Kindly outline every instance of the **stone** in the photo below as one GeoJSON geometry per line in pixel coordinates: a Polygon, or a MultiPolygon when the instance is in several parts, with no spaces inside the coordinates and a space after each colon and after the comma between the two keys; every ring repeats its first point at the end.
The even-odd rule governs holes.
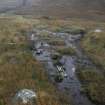
{"type": "Polygon", "coordinates": [[[24,103],[22,104],[32,103],[34,99],[35,101],[37,97],[37,96],[35,92],[31,90],[27,89],[23,89],[21,90],[17,93],[16,93],[14,101],[16,102],[14,103],[24,103]]]}

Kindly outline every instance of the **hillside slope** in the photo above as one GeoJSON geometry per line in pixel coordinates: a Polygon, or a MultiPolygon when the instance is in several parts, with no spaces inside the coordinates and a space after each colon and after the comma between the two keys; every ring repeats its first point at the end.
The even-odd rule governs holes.
{"type": "Polygon", "coordinates": [[[12,10],[13,8],[12,12],[14,13],[21,14],[25,14],[39,16],[50,16],[64,18],[76,17],[77,18],[79,17],[91,19],[103,19],[104,21],[105,14],[104,9],[105,11],[105,0],[95,0],[91,1],[87,0],[52,0],[54,1],[50,0],[1,0],[0,3],[0,11],[2,10],[4,12],[3,10],[6,10],[7,12],[7,9],[13,7],[12,10]]]}
{"type": "Polygon", "coordinates": [[[79,18],[83,17],[81,18],[94,19],[104,19],[105,15],[105,0],[95,0],[91,1],[87,0],[52,0],[54,1],[50,0],[30,0],[26,2],[28,2],[28,4],[29,5],[26,5],[21,8],[16,12],[19,14],[29,14],[37,16],[50,16],[64,18],[71,18],[71,17],[75,18],[79,18]],[[29,2],[30,1],[30,4],[29,2]]]}

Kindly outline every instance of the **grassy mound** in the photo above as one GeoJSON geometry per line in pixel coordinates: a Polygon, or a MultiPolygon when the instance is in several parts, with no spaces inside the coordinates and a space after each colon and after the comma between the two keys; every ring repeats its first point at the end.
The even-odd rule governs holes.
{"type": "Polygon", "coordinates": [[[102,32],[97,33],[95,32],[89,32],[88,34],[84,39],[82,45],[84,49],[86,52],[96,65],[100,67],[101,66],[104,70],[105,68],[105,32],[104,31],[102,32]]]}
{"type": "Polygon", "coordinates": [[[90,99],[97,104],[99,104],[104,105],[105,103],[105,89],[104,91],[105,87],[105,83],[104,85],[105,81],[105,80],[104,76],[103,76],[96,71],[92,69],[93,70],[88,69],[90,70],[87,69],[83,69],[85,70],[81,70],[79,74],[79,79],[80,77],[81,82],[83,85],[82,84],[83,88],[82,93],[83,93],[87,94],[90,99]]]}

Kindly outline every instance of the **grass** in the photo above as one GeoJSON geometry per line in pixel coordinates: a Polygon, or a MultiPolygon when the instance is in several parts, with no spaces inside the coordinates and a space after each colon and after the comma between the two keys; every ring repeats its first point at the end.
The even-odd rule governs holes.
{"type": "Polygon", "coordinates": [[[85,51],[96,65],[103,68],[104,70],[105,68],[105,40],[104,42],[105,38],[105,32],[95,33],[97,32],[89,32],[88,34],[84,39],[82,43],[82,47],[83,47],[85,51]]]}
{"type": "Polygon", "coordinates": [[[105,83],[104,85],[105,80],[104,76],[97,72],[96,70],[92,69],[82,69],[78,74],[80,80],[81,80],[82,85],[83,89],[82,87],[82,93],[84,93],[88,95],[88,96],[94,103],[104,105],[105,103],[105,92],[104,87],[105,89],[105,83]]]}
{"type": "Polygon", "coordinates": [[[35,25],[40,23],[39,21],[35,20],[33,20],[21,17],[21,16],[14,16],[6,17],[8,16],[4,17],[0,17],[0,104],[3,105],[11,105],[13,104],[12,101],[17,91],[18,91],[25,88],[29,89],[33,89],[37,93],[38,97],[37,101],[37,105],[61,105],[61,103],[66,104],[71,103],[71,101],[67,101],[69,100],[65,98],[68,96],[65,96],[57,91],[55,87],[50,83],[45,72],[44,68],[41,63],[37,61],[33,58],[31,53],[29,49],[28,41],[26,37],[27,32],[31,30],[35,25]],[[8,43],[14,43],[13,45],[8,43]]]}
{"type": "MultiPolygon", "coordinates": [[[[62,30],[69,33],[69,32],[72,28],[72,32],[77,34],[81,29],[85,30],[88,32],[84,39],[83,38],[82,45],[81,45],[90,58],[96,63],[94,64],[101,65],[103,69],[104,67],[105,69],[105,56],[104,58],[105,52],[105,41],[104,43],[105,37],[105,32],[99,33],[94,33],[92,30],[96,29],[98,27],[103,28],[105,27],[105,23],[100,23],[91,21],[77,20],[73,19],[69,20],[53,20],[33,19],[25,18],[21,16],[0,16],[0,104],[3,105],[10,105],[12,104],[10,100],[12,100],[16,92],[21,89],[26,88],[32,89],[36,91],[38,96],[38,99],[37,104],[40,105],[55,105],[68,104],[72,105],[71,103],[71,99],[68,99],[66,95],[63,94],[58,92],[55,88],[49,81],[46,74],[43,66],[39,62],[34,59],[33,58],[31,52],[30,53],[28,42],[26,38],[26,33],[32,30],[32,28],[36,28],[42,30],[42,29],[46,29],[50,30],[54,32],[61,32],[62,30]],[[16,43],[13,45],[7,43],[9,43],[16,43]]],[[[104,105],[105,101],[104,102],[105,96],[105,92],[104,90],[105,86],[103,82],[105,79],[101,74],[98,74],[92,70],[88,69],[90,70],[85,70],[80,72],[80,79],[83,80],[87,80],[98,81],[96,82],[91,82],[87,83],[87,87],[83,87],[88,95],[91,99],[92,101],[103,104],[104,105]]],[[[64,41],[49,37],[48,33],[43,33],[42,37],[46,37],[44,38],[51,44],[55,46],[56,45],[60,46],[60,47],[65,45],[64,41]]],[[[70,48],[59,48],[58,51],[62,56],[62,54],[69,55],[74,55],[75,53],[74,49],[70,48]]],[[[58,61],[58,57],[57,59],[54,61],[58,61]]]]}
{"type": "Polygon", "coordinates": [[[59,32],[63,33],[67,33],[75,35],[80,34],[81,34],[81,32],[85,33],[85,29],[80,27],[75,27],[77,26],[74,27],[70,26],[72,27],[68,26],[70,27],[66,26],[53,26],[55,27],[51,27],[50,30],[54,32],[58,32],[59,34],[59,32]]]}
{"type": "MultiPolygon", "coordinates": [[[[90,81],[90,82],[85,84],[86,86],[83,85],[83,92],[85,92],[88,96],[94,103],[104,105],[105,103],[105,89],[104,91],[105,86],[104,81],[105,83],[105,40],[104,42],[105,38],[105,31],[103,30],[104,31],[97,33],[99,32],[94,32],[95,29],[97,29],[97,27],[94,26],[94,28],[90,30],[88,30],[88,32],[83,39],[81,43],[81,47],[83,48],[85,52],[92,61],[96,66],[99,72],[102,72],[103,74],[98,73],[95,71],[91,69],[86,70],[82,70],[79,74],[80,79],[81,81],[83,80],[90,81]]],[[[101,25],[97,23],[97,25],[96,26],[98,25],[102,30],[105,26],[104,22],[103,24],[102,22],[101,25]]]]}
{"type": "Polygon", "coordinates": [[[62,55],[76,55],[76,53],[74,49],[72,48],[67,48],[63,47],[65,48],[58,48],[57,51],[58,52],[62,55]]]}

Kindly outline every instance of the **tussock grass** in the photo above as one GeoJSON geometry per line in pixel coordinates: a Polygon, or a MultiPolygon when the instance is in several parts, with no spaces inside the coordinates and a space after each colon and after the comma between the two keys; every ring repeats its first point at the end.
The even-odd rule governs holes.
{"type": "Polygon", "coordinates": [[[76,53],[75,49],[71,48],[68,48],[64,47],[62,48],[58,48],[57,51],[62,55],[76,55],[76,53]]]}
{"type": "Polygon", "coordinates": [[[104,42],[105,38],[105,32],[95,33],[96,32],[92,32],[88,33],[88,34],[84,39],[82,45],[84,49],[86,52],[96,65],[100,67],[101,66],[104,70],[105,68],[105,40],[104,42]]]}
{"type": "Polygon", "coordinates": [[[78,75],[81,81],[82,85],[83,88],[81,92],[87,94],[88,96],[94,103],[104,105],[105,101],[105,92],[104,87],[105,89],[105,83],[104,85],[105,80],[104,76],[97,72],[96,70],[92,69],[82,69],[78,75]]]}
{"type": "Polygon", "coordinates": [[[40,24],[40,22],[39,20],[29,19],[19,16],[9,16],[3,17],[4,16],[0,17],[0,104],[3,105],[13,105],[12,100],[17,91],[18,91],[25,88],[35,90],[38,96],[37,103],[37,105],[50,105],[48,104],[55,105],[61,105],[61,103],[67,104],[70,103],[71,101],[68,102],[68,99],[66,99],[66,96],[61,95],[49,81],[45,72],[43,65],[39,62],[35,60],[36,59],[32,57],[32,53],[29,51],[29,47],[28,42],[26,36],[27,36],[27,32],[31,30],[36,24],[40,24]]]}
{"type": "MultiPolygon", "coordinates": [[[[33,28],[50,30],[54,32],[60,32],[63,30],[64,32],[72,29],[74,33],[75,32],[78,33],[78,29],[84,29],[88,32],[84,39],[83,40],[82,46],[85,50],[87,53],[97,65],[101,65],[104,69],[105,65],[105,59],[104,55],[105,49],[105,42],[104,44],[105,36],[105,32],[99,33],[95,33],[91,31],[95,29],[98,27],[102,28],[105,27],[105,23],[99,23],[91,21],[77,20],[53,20],[33,19],[25,18],[21,16],[0,16],[0,104],[5,105],[10,105],[12,104],[10,100],[11,100],[17,91],[21,89],[26,88],[32,89],[36,91],[38,95],[38,102],[37,100],[38,105],[50,105],[48,104],[57,105],[66,104],[71,103],[71,99],[69,102],[69,99],[64,94],[60,94],[55,88],[49,81],[47,77],[43,66],[39,62],[34,59],[33,58],[31,52],[29,51],[28,42],[26,37],[26,33],[30,31],[33,28]],[[7,43],[9,43],[16,43],[13,45],[7,43]]],[[[91,70],[83,72],[80,73],[82,79],[87,80],[87,79],[91,80],[95,80],[98,82],[96,83],[92,83],[86,84],[89,86],[85,89],[91,99],[96,102],[98,102],[102,104],[105,103],[104,100],[105,98],[103,89],[104,85],[102,81],[104,81],[104,77],[102,77],[98,74],[93,72],[91,73],[92,70],[91,70]]],[[[64,41],[49,37],[48,33],[43,33],[42,37],[45,36],[48,42],[53,45],[64,46],[64,41]]],[[[58,50],[61,54],[74,55],[75,53],[74,49],[67,49],[69,48],[63,49],[62,48],[58,50]]]]}

